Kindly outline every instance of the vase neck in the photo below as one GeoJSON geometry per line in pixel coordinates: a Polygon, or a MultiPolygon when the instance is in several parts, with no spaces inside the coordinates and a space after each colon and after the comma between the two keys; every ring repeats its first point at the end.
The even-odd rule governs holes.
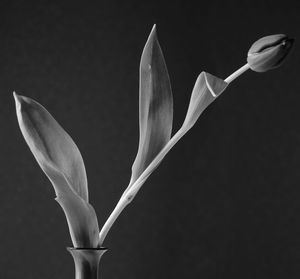
{"type": "Polygon", "coordinates": [[[98,279],[99,267],[99,263],[102,256],[107,250],[106,248],[92,249],[70,248],[66,249],[70,252],[73,258],[75,265],[75,279],[98,279]]]}

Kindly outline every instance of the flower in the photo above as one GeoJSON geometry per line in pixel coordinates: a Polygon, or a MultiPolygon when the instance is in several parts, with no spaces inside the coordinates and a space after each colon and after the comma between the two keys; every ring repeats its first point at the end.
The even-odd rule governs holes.
{"type": "Polygon", "coordinates": [[[250,67],[253,71],[259,72],[263,72],[279,67],[283,62],[289,53],[293,45],[294,39],[290,38],[283,34],[279,34],[275,35],[272,35],[264,37],[256,41],[250,48],[248,52],[247,62],[250,67]]]}

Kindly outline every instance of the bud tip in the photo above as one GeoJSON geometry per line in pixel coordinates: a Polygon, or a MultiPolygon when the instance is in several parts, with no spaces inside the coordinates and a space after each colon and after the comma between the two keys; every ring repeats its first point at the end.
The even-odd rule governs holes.
{"type": "Polygon", "coordinates": [[[253,71],[260,72],[264,72],[269,70],[274,69],[280,66],[286,58],[290,51],[294,43],[294,39],[290,38],[286,35],[282,34],[278,34],[274,35],[266,36],[256,41],[250,48],[248,52],[247,61],[250,67],[253,71]]]}

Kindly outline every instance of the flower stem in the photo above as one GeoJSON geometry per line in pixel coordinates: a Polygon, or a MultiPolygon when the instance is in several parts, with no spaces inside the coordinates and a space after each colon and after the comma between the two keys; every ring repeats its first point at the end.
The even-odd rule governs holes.
{"type": "Polygon", "coordinates": [[[130,201],[122,196],[114,209],[105,223],[100,232],[99,237],[99,246],[102,246],[105,238],[106,238],[107,234],[114,223],[115,221],[123,210],[128,204],[130,201]]]}
{"type": "Polygon", "coordinates": [[[178,141],[185,133],[185,127],[183,127],[176,132],[167,144],[160,152],[156,157],[148,166],[136,181],[131,185],[129,189],[127,188],[121,197],[118,203],[105,223],[100,232],[99,237],[99,245],[102,246],[105,238],[108,232],[111,228],[115,221],[123,210],[133,199],[135,195],[138,191],[142,185],[144,180],[151,174],[151,170],[155,167],[160,163],[162,159],[168,152],[178,141]]]}
{"type": "Polygon", "coordinates": [[[224,81],[229,84],[231,82],[250,68],[249,64],[247,63],[232,74],[225,79],[224,81]]]}

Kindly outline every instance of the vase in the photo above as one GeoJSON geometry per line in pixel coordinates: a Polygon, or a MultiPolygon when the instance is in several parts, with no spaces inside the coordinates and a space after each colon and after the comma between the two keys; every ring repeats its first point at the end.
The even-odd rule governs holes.
{"type": "Polygon", "coordinates": [[[75,265],[75,279],[98,279],[99,263],[102,256],[107,250],[107,248],[74,248],[68,247],[67,249],[71,254],[73,258],[75,265]]]}

